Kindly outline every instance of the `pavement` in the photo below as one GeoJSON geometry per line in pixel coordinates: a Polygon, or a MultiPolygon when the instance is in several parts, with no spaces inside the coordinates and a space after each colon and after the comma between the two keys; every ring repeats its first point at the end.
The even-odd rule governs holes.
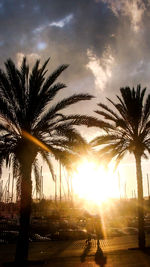
{"type": "MultiPolygon", "coordinates": [[[[147,249],[144,251],[139,251],[137,244],[137,235],[128,235],[130,236],[115,237],[110,239],[100,240],[99,247],[96,240],[92,240],[91,245],[86,245],[85,240],[71,241],[58,241],[38,242],[34,242],[30,243],[29,252],[29,258],[30,262],[29,266],[58,267],[97,267],[95,266],[106,267],[150,267],[150,238],[148,235],[146,242],[147,249]]],[[[0,244],[0,267],[2,267],[4,262],[13,261],[15,250],[15,244],[0,244]]]]}

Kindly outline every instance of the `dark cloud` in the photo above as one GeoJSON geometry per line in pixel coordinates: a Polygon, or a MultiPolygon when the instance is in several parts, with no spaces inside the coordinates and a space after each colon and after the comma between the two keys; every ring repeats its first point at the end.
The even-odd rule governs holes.
{"type": "Polygon", "coordinates": [[[149,62],[150,56],[149,50],[150,45],[149,32],[149,1],[135,0],[136,1],[114,0],[53,0],[23,0],[0,0],[0,24],[1,26],[0,39],[1,66],[8,57],[18,60],[17,55],[29,55],[28,60],[36,58],[36,55],[40,57],[42,61],[51,55],[51,60],[50,71],[58,65],[64,63],[70,64],[69,68],[64,74],[64,79],[69,86],[71,91],[77,91],[90,92],[99,96],[112,95],[117,92],[120,86],[131,85],[135,85],[140,82],[145,85],[149,85],[149,72],[150,66],[149,62]]]}
{"type": "Polygon", "coordinates": [[[1,1],[3,11],[0,17],[0,21],[2,28],[0,37],[2,44],[0,47],[1,57],[2,61],[6,59],[8,55],[15,58],[18,51],[26,54],[33,53],[38,53],[42,58],[46,58],[48,56],[52,56],[55,60],[56,65],[64,62],[73,65],[73,71],[70,70],[68,80],[73,77],[78,79],[79,74],[90,75],[90,72],[84,67],[88,62],[87,49],[92,49],[97,56],[101,56],[106,46],[114,41],[111,36],[115,33],[117,26],[118,20],[110,9],[108,9],[106,4],[102,2],[98,3],[92,0],[72,1],[68,0],[34,1],[11,1],[7,0],[5,1],[1,1]],[[69,15],[73,16],[70,22],[65,24],[63,28],[56,26],[50,26],[53,22],[58,22],[66,18],[69,15]],[[45,49],[38,49],[40,42],[46,42],[45,49]]]}

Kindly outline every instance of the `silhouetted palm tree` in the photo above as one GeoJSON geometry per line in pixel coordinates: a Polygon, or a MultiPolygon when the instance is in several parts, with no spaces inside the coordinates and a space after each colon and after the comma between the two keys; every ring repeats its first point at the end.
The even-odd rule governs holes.
{"type": "Polygon", "coordinates": [[[66,116],[61,113],[66,107],[83,100],[90,100],[93,96],[86,94],[76,94],[66,98],[57,103],[53,101],[56,94],[67,86],[62,83],[55,83],[58,77],[67,67],[67,65],[62,65],[46,78],[46,69],[49,59],[41,67],[39,59],[35,64],[30,74],[29,68],[24,57],[20,69],[17,69],[11,58],[5,63],[6,71],[0,70],[0,154],[0,164],[1,168],[4,161],[8,164],[12,165],[14,174],[18,179],[20,186],[20,228],[15,261],[22,266],[23,262],[27,260],[28,252],[29,226],[31,209],[32,191],[31,170],[34,168],[37,185],[39,177],[37,161],[37,156],[40,154],[47,163],[53,176],[53,167],[50,158],[52,154],[64,164],[68,166],[75,157],[79,151],[80,146],[85,146],[85,142],[77,130],[72,126],[84,124],[89,126],[91,121],[85,116],[76,115],[66,116]]]}
{"type": "Polygon", "coordinates": [[[127,151],[134,154],[136,165],[137,184],[138,198],[138,225],[139,229],[138,240],[140,249],[145,247],[144,217],[143,206],[143,188],[142,177],[141,158],[143,157],[147,158],[147,156],[150,152],[150,95],[148,95],[146,100],[144,103],[144,97],[146,88],[141,90],[140,84],[139,86],[138,84],[137,89],[131,89],[128,87],[122,88],[120,89],[121,97],[117,95],[118,102],[114,102],[108,98],[109,103],[113,105],[113,109],[106,105],[99,103],[98,106],[102,109],[94,111],[108,121],[106,134],[103,134],[95,138],[91,143],[95,147],[100,146],[98,149],[98,154],[100,153],[105,154],[107,160],[111,160],[112,158],[116,158],[116,165],[121,161],[127,151]],[[101,148],[101,144],[103,147],[101,148]]]}

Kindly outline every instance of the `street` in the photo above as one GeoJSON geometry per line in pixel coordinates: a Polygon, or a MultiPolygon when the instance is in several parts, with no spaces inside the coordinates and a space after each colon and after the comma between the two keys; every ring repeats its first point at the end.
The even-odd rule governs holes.
{"type": "MultiPolygon", "coordinates": [[[[42,261],[39,266],[44,266],[48,267],[52,266],[59,267],[74,267],[87,266],[92,267],[96,266],[115,267],[126,267],[130,266],[139,267],[146,267],[150,266],[150,253],[149,249],[143,252],[137,249],[137,236],[133,235],[129,235],[131,236],[116,237],[109,239],[104,240],[100,240],[100,248],[98,249],[96,240],[92,240],[90,246],[86,245],[85,240],[71,241],[60,241],[38,242],[31,242],[29,252],[29,260],[33,263],[29,265],[34,267],[38,263],[32,264],[36,261],[42,261]]],[[[8,244],[2,245],[1,243],[0,248],[0,259],[1,267],[3,262],[12,261],[14,256],[15,248],[15,244],[8,244]]],[[[147,236],[147,248],[150,244],[150,238],[147,236]]]]}

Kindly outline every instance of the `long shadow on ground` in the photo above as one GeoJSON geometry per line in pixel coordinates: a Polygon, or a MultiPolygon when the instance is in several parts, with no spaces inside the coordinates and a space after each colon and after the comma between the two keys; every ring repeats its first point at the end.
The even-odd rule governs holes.
{"type": "Polygon", "coordinates": [[[99,241],[97,244],[97,250],[95,254],[95,263],[101,267],[104,267],[107,262],[107,257],[105,256],[104,255],[102,250],[99,245],[99,241]]]}

